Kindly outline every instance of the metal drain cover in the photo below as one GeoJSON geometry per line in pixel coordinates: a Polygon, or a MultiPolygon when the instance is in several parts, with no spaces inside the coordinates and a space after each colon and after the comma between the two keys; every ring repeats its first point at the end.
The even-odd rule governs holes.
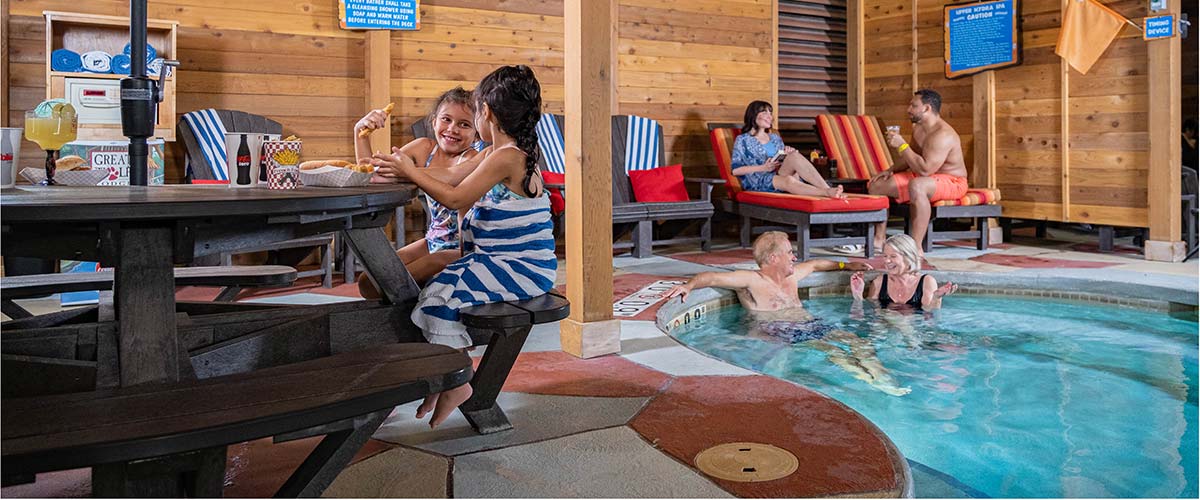
{"type": "Polygon", "coordinates": [[[721,479],[740,482],[756,482],[769,481],[785,477],[795,472],[798,467],[798,460],[793,454],[783,449],[763,443],[738,442],[718,445],[698,453],[694,460],[696,467],[706,474],[721,479]]]}

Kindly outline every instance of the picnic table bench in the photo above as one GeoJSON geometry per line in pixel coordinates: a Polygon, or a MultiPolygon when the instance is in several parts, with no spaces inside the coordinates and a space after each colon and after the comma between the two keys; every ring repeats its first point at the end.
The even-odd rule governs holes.
{"type": "MultiPolygon", "coordinates": [[[[242,289],[249,287],[271,287],[290,286],[298,277],[297,270],[288,266],[266,265],[262,266],[207,266],[174,268],[175,286],[202,286],[223,287],[214,301],[227,302],[234,300],[242,289]]],[[[59,293],[112,289],[114,274],[113,270],[102,270],[97,272],[81,273],[64,273],[16,276],[8,276],[0,279],[0,311],[14,319],[23,319],[33,315],[12,300],[59,293]]]]}
{"type": "Polygon", "coordinates": [[[44,397],[5,400],[2,409],[3,434],[2,465],[5,485],[32,481],[35,473],[91,466],[104,473],[94,475],[93,495],[99,497],[167,496],[221,497],[227,445],[344,421],[350,423],[329,433],[276,493],[276,497],[319,496],[396,406],[464,384],[471,377],[471,364],[467,354],[439,345],[404,343],[351,352],[266,369],[211,378],[44,397]],[[165,466],[155,457],[169,457],[170,467],[165,466]]]}
{"type": "Polygon", "coordinates": [[[473,396],[459,407],[468,421],[477,432],[485,434],[511,429],[511,424],[502,410],[495,402],[518,356],[533,325],[559,321],[569,315],[569,302],[562,296],[553,292],[526,300],[484,304],[462,309],[460,317],[475,345],[488,344],[472,382],[473,396]]]}

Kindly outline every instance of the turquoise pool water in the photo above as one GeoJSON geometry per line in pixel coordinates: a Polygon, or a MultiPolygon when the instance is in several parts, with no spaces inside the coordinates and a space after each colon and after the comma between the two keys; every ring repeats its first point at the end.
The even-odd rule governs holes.
{"type": "Polygon", "coordinates": [[[868,307],[856,313],[849,298],[817,298],[804,302],[810,313],[862,340],[826,335],[826,344],[790,343],[768,336],[747,335],[750,322],[740,307],[725,307],[672,332],[683,344],[740,366],[805,385],[847,404],[882,428],[907,458],[952,477],[966,494],[999,497],[1198,497],[1197,372],[1197,322],[1133,309],[1043,299],[957,295],[937,315],[903,314],[868,307]],[[853,343],[860,359],[870,357],[863,345],[874,346],[876,358],[900,387],[912,389],[907,395],[893,397],[831,362],[829,354],[849,353],[853,343]]]}

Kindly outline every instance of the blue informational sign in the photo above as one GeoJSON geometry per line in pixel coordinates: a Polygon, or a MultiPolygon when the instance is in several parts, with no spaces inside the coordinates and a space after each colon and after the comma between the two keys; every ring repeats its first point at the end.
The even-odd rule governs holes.
{"type": "Polygon", "coordinates": [[[1175,20],[1173,15],[1166,15],[1162,16],[1145,18],[1144,31],[1144,39],[1147,40],[1165,38],[1170,38],[1175,36],[1175,20]]]}
{"type": "Polygon", "coordinates": [[[948,79],[995,68],[1018,64],[1020,55],[1019,36],[1017,21],[1019,14],[1015,0],[997,0],[948,6],[944,7],[945,73],[948,79]]]}
{"type": "Polygon", "coordinates": [[[345,29],[377,29],[400,30],[420,30],[420,19],[419,0],[339,0],[339,16],[341,27],[345,29]]]}

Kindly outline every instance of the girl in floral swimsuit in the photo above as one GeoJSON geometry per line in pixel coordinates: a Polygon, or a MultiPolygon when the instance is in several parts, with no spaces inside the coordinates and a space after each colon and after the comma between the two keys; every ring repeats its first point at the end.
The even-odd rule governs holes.
{"type": "MultiPolygon", "coordinates": [[[[471,93],[457,86],[439,97],[429,118],[435,138],[418,138],[400,149],[401,157],[417,165],[422,165],[438,175],[445,175],[449,167],[460,165],[466,166],[476,164],[483,156],[477,156],[478,135],[473,123],[474,105],[471,93]]],[[[460,256],[459,243],[458,213],[429,198],[427,200],[431,215],[425,237],[401,248],[397,253],[417,283],[422,284],[460,256]]],[[[372,152],[367,138],[359,136],[358,132],[365,128],[381,128],[389,118],[383,110],[373,110],[361,119],[354,128],[357,158],[370,159],[372,152]]],[[[372,183],[394,183],[406,179],[397,172],[387,167],[378,169],[372,183]]],[[[378,291],[364,273],[358,280],[360,293],[366,298],[378,298],[378,291]]]]}

